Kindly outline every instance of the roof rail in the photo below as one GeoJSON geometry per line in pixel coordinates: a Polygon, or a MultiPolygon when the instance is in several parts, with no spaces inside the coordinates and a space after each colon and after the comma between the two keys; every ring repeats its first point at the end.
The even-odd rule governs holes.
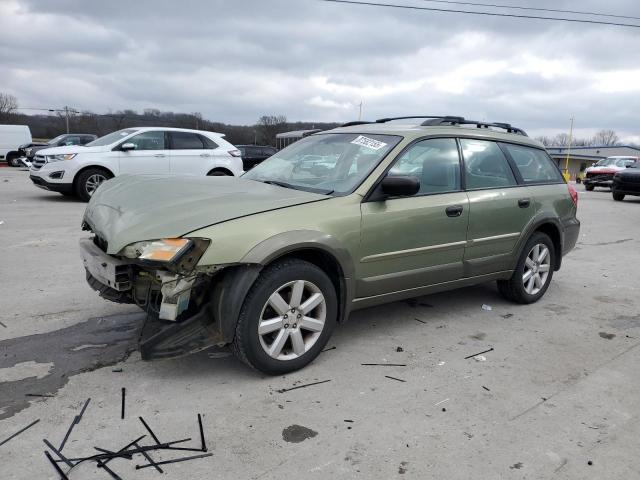
{"type": "Polygon", "coordinates": [[[476,125],[477,128],[500,128],[505,130],[509,133],[518,134],[524,136],[528,136],[526,132],[519,128],[503,122],[487,122],[472,120],[468,120],[461,117],[441,117],[439,118],[435,118],[424,121],[421,125],[424,126],[460,125],[476,125]]]}
{"type": "Polygon", "coordinates": [[[375,122],[367,121],[351,121],[341,125],[341,127],[346,127],[358,125],[369,124],[370,124],[375,122]]]}
{"type": "Polygon", "coordinates": [[[403,116],[399,117],[390,117],[378,119],[374,123],[385,123],[390,121],[408,119],[445,119],[453,121],[464,121],[464,117],[452,116],[403,116]]]}

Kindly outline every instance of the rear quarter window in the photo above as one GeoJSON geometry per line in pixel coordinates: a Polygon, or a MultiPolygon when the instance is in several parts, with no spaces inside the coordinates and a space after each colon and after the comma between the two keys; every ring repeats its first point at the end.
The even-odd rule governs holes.
{"type": "Polygon", "coordinates": [[[509,144],[503,144],[512,158],[522,178],[525,183],[553,183],[563,181],[561,174],[556,166],[547,154],[542,150],[526,146],[509,144]]]}

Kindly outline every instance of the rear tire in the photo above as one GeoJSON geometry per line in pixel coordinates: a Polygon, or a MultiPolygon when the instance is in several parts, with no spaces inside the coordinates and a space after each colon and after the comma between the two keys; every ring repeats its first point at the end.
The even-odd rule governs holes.
{"type": "Polygon", "coordinates": [[[527,304],[535,302],[544,295],[552,279],[556,257],[554,245],[549,236],[541,232],[535,232],[528,240],[518,261],[515,271],[509,280],[501,280],[497,282],[499,292],[507,299],[516,303],[527,304]]]}
{"type": "Polygon", "coordinates": [[[18,161],[18,154],[14,153],[8,153],[6,157],[6,161],[9,167],[19,167],[20,165],[18,161]]]}
{"type": "Polygon", "coordinates": [[[212,170],[206,175],[209,176],[233,176],[229,171],[225,170],[212,170]]]}
{"type": "Polygon", "coordinates": [[[337,295],[333,284],[325,272],[315,265],[299,259],[288,259],[273,264],[265,268],[249,291],[241,309],[232,346],[233,353],[245,363],[255,369],[270,375],[277,375],[295,371],[307,365],[321,352],[331,335],[337,321],[337,295]]]}
{"type": "Polygon", "coordinates": [[[585,190],[588,191],[593,191],[595,187],[593,185],[589,185],[585,184],[585,190]]]}
{"type": "Polygon", "coordinates": [[[89,169],[82,171],[77,177],[75,181],[75,187],[76,195],[83,201],[88,202],[93,194],[100,184],[113,177],[111,174],[105,170],[100,168],[89,168],[89,169]]]}
{"type": "Polygon", "coordinates": [[[616,201],[623,201],[625,197],[625,194],[617,193],[614,191],[613,193],[612,191],[613,200],[616,201]]]}

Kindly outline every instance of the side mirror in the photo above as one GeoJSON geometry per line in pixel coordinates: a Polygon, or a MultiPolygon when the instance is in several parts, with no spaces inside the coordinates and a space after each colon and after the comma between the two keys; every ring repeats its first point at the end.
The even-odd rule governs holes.
{"type": "Polygon", "coordinates": [[[420,188],[420,182],[416,177],[410,176],[386,176],[381,183],[381,190],[384,195],[389,196],[411,196],[416,194],[420,188]]]}
{"type": "Polygon", "coordinates": [[[123,151],[129,151],[134,150],[136,149],[136,145],[132,143],[125,143],[121,145],[120,149],[123,151]]]}

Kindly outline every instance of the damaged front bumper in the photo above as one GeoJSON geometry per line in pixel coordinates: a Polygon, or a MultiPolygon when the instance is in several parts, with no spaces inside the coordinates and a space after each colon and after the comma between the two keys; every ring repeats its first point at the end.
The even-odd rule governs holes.
{"type": "Polygon", "coordinates": [[[143,360],[163,358],[174,358],[226,343],[220,324],[216,319],[211,292],[212,281],[216,273],[205,273],[193,271],[184,274],[171,272],[153,267],[143,267],[131,260],[118,258],[107,254],[90,239],[81,239],[80,249],[89,285],[106,299],[120,303],[133,303],[145,310],[147,316],[139,341],[139,346],[143,360]]]}

